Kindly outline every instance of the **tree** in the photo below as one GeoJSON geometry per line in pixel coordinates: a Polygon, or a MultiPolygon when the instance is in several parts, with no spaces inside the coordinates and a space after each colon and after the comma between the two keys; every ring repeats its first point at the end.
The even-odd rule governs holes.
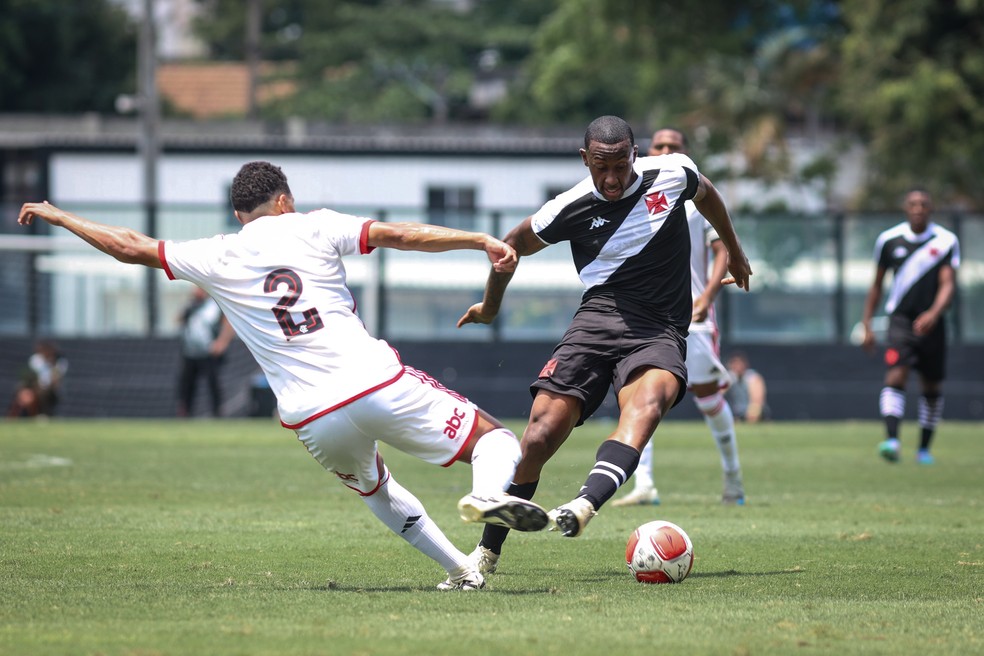
{"type": "Polygon", "coordinates": [[[914,185],[932,190],[938,205],[955,204],[979,209],[984,207],[984,190],[978,176],[984,168],[984,49],[984,3],[980,0],[843,0],[843,12],[849,31],[842,45],[843,64],[840,81],[840,102],[868,144],[870,165],[866,203],[870,206],[897,206],[901,193],[914,185]]]}
{"type": "Polygon", "coordinates": [[[57,0],[0,0],[0,90],[0,111],[69,113],[86,112],[113,112],[117,95],[134,92],[136,65],[136,29],[123,9],[107,0],[74,0],[68,3],[57,0]]]}

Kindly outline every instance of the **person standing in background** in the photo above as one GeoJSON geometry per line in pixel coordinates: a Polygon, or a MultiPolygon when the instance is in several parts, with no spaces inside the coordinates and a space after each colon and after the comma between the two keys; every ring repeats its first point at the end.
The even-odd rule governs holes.
{"type": "Polygon", "coordinates": [[[223,398],[219,374],[225,353],[235,334],[216,302],[202,289],[196,286],[179,319],[181,326],[181,367],[178,384],[178,417],[192,417],[198,380],[204,377],[209,391],[212,417],[220,417],[223,398]]]}
{"type": "Polygon", "coordinates": [[[954,297],[956,286],[956,271],[960,263],[959,241],[953,233],[930,220],[933,207],[930,193],[921,189],[912,189],[905,196],[904,204],[907,220],[881,233],[875,243],[874,255],[877,265],[875,276],[866,298],[862,318],[863,334],[862,347],[869,352],[874,348],[875,336],[870,323],[880,301],[886,272],[893,271],[893,279],[885,309],[889,316],[885,362],[887,369],[879,400],[880,413],[885,425],[886,439],[879,444],[879,454],[888,462],[898,462],[900,448],[899,427],[905,412],[905,391],[910,368],[920,372],[921,384],[918,412],[921,434],[916,463],[928,465],[934,462],[930,449],[936,428],[942,417],[944,402],[941,384],[945,377],[946,337],[944,313],[954,297]]]}

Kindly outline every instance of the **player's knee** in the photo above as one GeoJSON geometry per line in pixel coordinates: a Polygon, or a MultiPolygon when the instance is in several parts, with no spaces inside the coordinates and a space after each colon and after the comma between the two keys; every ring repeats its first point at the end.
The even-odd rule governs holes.
{"type": "Polygon", "coordinates": [[[694,396],[694,402],[698,409],[703,415],[711,417],[715,416],[721,412],[726,402],[723,394],[719,391],[706,396],[694,396]]]}

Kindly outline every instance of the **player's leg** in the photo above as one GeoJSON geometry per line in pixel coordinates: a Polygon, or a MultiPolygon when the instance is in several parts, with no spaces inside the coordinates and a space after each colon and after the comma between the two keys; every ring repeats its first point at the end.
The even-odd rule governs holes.
{"type": "Polygon", "coordinates": [[[900,442],[900,426],[905,413],[906,398],[905,391],[910,366],[915,362],[914,344],[917,340],[912,330],[911,321],[904,317],[890,315],[887,337],[887,348],[883,358],[887,367],[883,387],[879,396],[879,411],[885,426],[885,438],[879,445],[879,453],[887,462],[897,462],[899,458],[900,442]]]}
{"type": "Polygon", "coordinates": [[[191,416],[196,391],[198,374],[197,371],[196,360],[191,358],[183,358],[178,381],[178,402],[177,415],[180,417],[186,417],[191,416]]]}
{"type": "Polygon", "coordinates": [[[666,370],[653,367],[640,367],[630,374],[627,381],[617,392],[620,415],[616,429],[600,446],[596,455],[596,461],[575,499],[552,510],[549,514],[556,529],[567,537],[575,537],[581,534],[590,520],[602,506],[633,473],[637,466],[640,453],[667,412],[680,399],[683,382],[678,376],[666,370]]]}
{"type": "Polygon", "coordinates": [[[439,564],[455,584],[454,589],[479,589],[484,586],[484,579],[469,563],[466,555],[451,543],[440,528],[429,516],[420,500],[408,490],[395,481],[376,449],[376,443],[364,430],[367,418],[382,416],[376,392],[317,419],[297,429],[298,438],[325,469],[335,474],[341,483],[358,494],[377,518],[394,533],[419,551],[439,564]]]}
{"type": "Polygon", "coordinates": [[[473,485],[471,493],[462,498],[458,505],[459,513],[464,521],[479,522],[522,531],[539,531],[547,526],[546,512],[538,505],[527,499],[510,495],[504,491],[511,483],[518,463],[521,457],[521,449],[514,434],[485,412],[479,409],[475,436],[459,460],[470,462],[473,470],[473,485]]]}
{"type": "Polygon", "coordinates": [[[634,485],[632,491],[616,500],[612,501],[612,507],[623,507],[637,505],[660,505],[660,500],[653,476],[653,443],[651,439],[642,450],[637,467],[633,475],[634,485]]]}
{"type": "Polygon", "coordinates": [[[203,365],[205,368],[205,375],[208,387],[211,404],[212,415],[217,418],[221,416],[221,409],[222,401],[221,388],[219,379],[220,359],[215,356],[210,356],[204,360],[203,365]]]}
{"type": "Polygon", "coordinates": [[[724,485],[721,502],[730,505],[745,505],[745,495],[741,467],[738,452],[737,438],[733,413],[718,384],[714,382],[692,386],[695,404],[701,413],[712,434],[719,453],[724,485]]]}
{"type": "Polygon", "coordinates": [[[916,458],[918,464],[929,465],[935,462],[930,450],[937,426],[941,420],[944,407],[943,384],[945,373],[946,352],[945,327],[940,322],[932,332],[920,341],[916,366],[919,371],[921,379],[921,391],[918,408],[918,419],[921,430],[920,442],[916,458]]]}

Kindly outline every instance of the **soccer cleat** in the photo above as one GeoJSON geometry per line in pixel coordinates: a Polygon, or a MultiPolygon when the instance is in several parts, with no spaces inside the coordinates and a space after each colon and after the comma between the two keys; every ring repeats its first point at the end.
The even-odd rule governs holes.
{"type": "Polygon", "coordinates": [[[489,549],[479,545],[468,557],[469,561],[478,572],[485,576],[496,572],[498,561],[501,555],[495,553],[489,549]]]}
{"type": "Polygon", "coordinates": [[[485,581],[483,575],[475,569],[471,562],[466,562],[465,564],[449,572],[448,577],[445,581],[437,585],[437,589],[443,591],[455,590],[470,591],[480,590],[485,587],[485,581]]]}
{"type": "Polygon", "coordinates": [[[917,464],[924,465],[931,465],[935,463],[935,459],[928,450],[920,449],[916,455],[916,460],[917,464]]]}
{"type": "Polygon", "coordinates": [[[547,526],[548,520],[546,511],[536,503],[504,493],[500,496],[492,497],[483,497],[472,494],[464,496],[458,503],[459,514],[465,522],[480,522],[504,527],[524,532],[537,531],[541,530],[547,526]]]}
{"type": "Polygon", "coordinates": [[[613,507],[623,507],[637,505],[660,505],[660,500],[657,489],[651,486],[637,486],[632,492],[611,502],[613,507]]]}
{"type": "Polygon", "coordinates": [[[576,537],[582,534],[590,519],[598,513],[589,500],[583,497],[579,497],[548,512],[551,525],[550,530],[558,530],[566,537],[576,537]]]}
{"type": "Polygon", "coordinates": [[[737,505],[741,506],[745,505],[745,495],[741,472],[741,470],[733,472],[724,472],[724,487],[722,495],[722,503],[725,505],[737,505]]]}
{"type": "Polygon", "coordinates": [[[899,461],[899,443],[897,439],[886,439],[879,444],[878,450],[882,458],[889,462],[893,463],[899,461]]]}

